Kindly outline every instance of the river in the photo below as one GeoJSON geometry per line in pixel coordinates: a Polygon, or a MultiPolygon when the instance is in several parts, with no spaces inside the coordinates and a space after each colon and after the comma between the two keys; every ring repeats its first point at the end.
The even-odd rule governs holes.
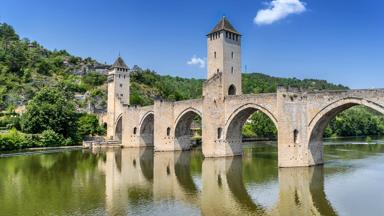
{"type": "Polygon", "coordinates": [[[217,215],[383,215],[384,208],[384,139],[369,140],[370,145],[364,140],[326,140],[325,153],[325,165],[307,168],[277,168],[277,148],[275,142],[265,142],[247,143],[243,145],[244,153],[243,157],[209,159],[204,159],[200,149],[187,152],[155,152],[151,149],[124,148],[120,149],[69,150],[0,157],[0,215],[217,215]]]}

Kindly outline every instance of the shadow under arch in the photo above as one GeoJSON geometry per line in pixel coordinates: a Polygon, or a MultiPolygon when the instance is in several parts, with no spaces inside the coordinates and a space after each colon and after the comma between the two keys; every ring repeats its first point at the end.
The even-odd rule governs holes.
{"type": "Polygon", "coordinates": [[[242,167],[242,158],[240,157],[234,157],[232,162],[226,174],[228,186],[230,190],[234,197],[242,207],[253,213],[257,213],[257,215],[265,215],[266,213],[265,209],[262,206],[255,204],[245,187],[243,180],[242,167]]]}
{"type": "Polygon", "coordinates": [[[181,147],[180,149],[190,149],[192,146],[192,139],[191,141],[192,135],[191,128],[193,121],[198,117],[202,118],[201,117],[201,113],[197,110],[193,108],[188,108],[181,113],[176,120],[175,125],[175,143],[181,147]]]}
{"type": "Polygon", "coordinates": [[[153,157],[154,153],[153,148],[143,148],[143,152],[140,157],[140,164],[143,175],[149,182],[152,182],[153,180],[154,162],[154,158],[153,157]]]}
{"type": "Polygon", "coordinates": [[[312,164],[320,164],[324,163],[323,158],[323,137],[325,129],[332,119],[333,119],[340,113],[354,106],[361,105],[372,109],[383,114],[384,114],[384,107],[378,104],[371,101],[361,98],[357,98],[347,97],[349,98],[344,98],[336,101],[329,104],[318,112],[315,116],[310,122],[308,126],[309,130],[309,134],[310,134],[308,143],[310,152],[312,157],[312,164]]]}
{"type": "Polygon", "coordinates": [[[141,121],[139,131],[142,142],[147,146],[153,146],[154,144],[154,113],[152,112],[148,112],[143,118],[141,121]]]}
{"type": "Polygon", "coordinates": [[[191,175],[191,168],[190,164],[191,160],[191,153],[190,151],[186,152],[185,151],[180,153],[180,155],[175,164],[175,174],[178,181],[183,190],[189,194],[197,194],[198,192],[197,186],[195,184],[191,175]]]}
{"type": "Polygon", "coordinates": [[[314,171],[310,184],[310,191],[314,205],[321,215],[333,216],[337,216],[337,212],[336,212],[327,198],[325,191],[324,184],[324,167],[322,166],[316,166],[315,168],[314,166],[314,171]]]}
{"type": "Polygon", "coordinates": [[[122,115],[119,115],[118,118],[117,122],[116,120],[115,133],[115,138],[119,141],[123,140],[122,139],[122,115]]]}

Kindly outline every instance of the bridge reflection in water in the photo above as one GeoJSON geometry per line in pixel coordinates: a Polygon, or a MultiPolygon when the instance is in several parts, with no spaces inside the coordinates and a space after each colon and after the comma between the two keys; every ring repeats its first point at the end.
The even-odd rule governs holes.
{"type": "MultiPolygon", "coordinates": [[[[106,210],[109,215],[120,215],[145,210],[147,214],[156,211],[154,205],[164,203],[172,203],[176,210],[178,205],[192,209],[188,214],[219,215],[337,215],[327,199],[324,190],[324,180],[323,167],[285,168],[276,169],[278,176],[262,175],[248,176],[247,161],[249,157],[217,158],[207,158],[203,160],[200,152],[158,152],[154,153],[152,149],[144,148],[128,148],[115,150],[111,149],[105,150],[105,159],[99,162],[99,168],[105,175],[106,210]],[[248,185],[264,185],[278,180],[278,197],[275,198],[276,202],[267,206],[258,202],[255,194],[250,194],[247,189],[248,185]]],[[[264,173],[269,167],[261,162],[254,171],[264,173]]]]}

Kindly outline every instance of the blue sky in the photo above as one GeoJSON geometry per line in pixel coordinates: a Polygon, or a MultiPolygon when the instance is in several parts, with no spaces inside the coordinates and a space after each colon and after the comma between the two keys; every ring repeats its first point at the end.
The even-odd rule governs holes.
{"type": "Polygon", "coordinates": [[[65,49],[73,54],[84,57],[90,56],[102,62],[112,63],[119,51],[129,66],[136,64],[144,68],[150,68],[162,74],[201,78],[206,78],[206,68],[187,63],[193,56],[204,60],[206,56],[206,35],[223,15],[226,15],[235,27],[243,36],[242,46],[243,68],[247,67],[247,72],[260,72],[279,77],[315,78],[343,84],[353,88],[363,88],[384,87],[384,0],[198,0],[191,1],[183,0],[71,0],[62,1],[42,0],[1,0],[0,9],[0,22],[6,22],[14,26],[21,36],[37,41],[49,49],[65,49]]]}

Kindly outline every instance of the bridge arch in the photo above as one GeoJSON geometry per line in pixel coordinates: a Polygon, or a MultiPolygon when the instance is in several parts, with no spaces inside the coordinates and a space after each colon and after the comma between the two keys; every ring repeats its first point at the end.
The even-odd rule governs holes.
{"type": "Polygon", "coordinates": [[[191,137],[192,139],[191,128],[192,124],[194,120],[198,117],[202,118],[202,115],[200,111],[194,108],[191,107],[184,110],[180,113],[176,119],[175,124],[174,136],[175,138],[175,144],[179,145],[183,150],[192,148],[192,144],[191,137]]]}
{"type": "Polygon", "coordinates": [[[149,113],[148,111],[140,121],[139,134],[143,143],[147,146],[153,146],[154,142],[154,112],[150,111],[149,113]]]}
{"type": "Polygon", "coordinates": [[[276,117],[266,108],[257,104],[252,103],[248,103],[241,106],[234,110],[227,120],[225,125],[224,137],[227,141],[232,142],[242,142],[242,133],[241,131],[243,126],[249,117],[254,113],[258,111],[262,112],[263,113],[271,119],[271,120],[274,124],[276,128],[278,128],[277,121],[276,117]]]}
{"type": "Polygon", "coordinates": [[[122,114],[120,114],[117,118],[117,120],[115,126],[115,138],[119,141],[123,140],[122,139],[122,114]]]}
{"type": "Polygon", "coordinates": [[[323,138],[324,132],[327,126],[330,122],[333,119],[340,113],[354,106],[361,105],[372,109],[376,111],[384,114],[384,107],[381,105],[366,99],[362,98],[350,97],[346,97],[348,98],[343,98],[333,102],[329,104],[323,108],[317,113],[315,115],[311,120],[308,125],[308,133],[309,131],[308,143],[313,162],[319,163],[323,163],[323,138]]]}

